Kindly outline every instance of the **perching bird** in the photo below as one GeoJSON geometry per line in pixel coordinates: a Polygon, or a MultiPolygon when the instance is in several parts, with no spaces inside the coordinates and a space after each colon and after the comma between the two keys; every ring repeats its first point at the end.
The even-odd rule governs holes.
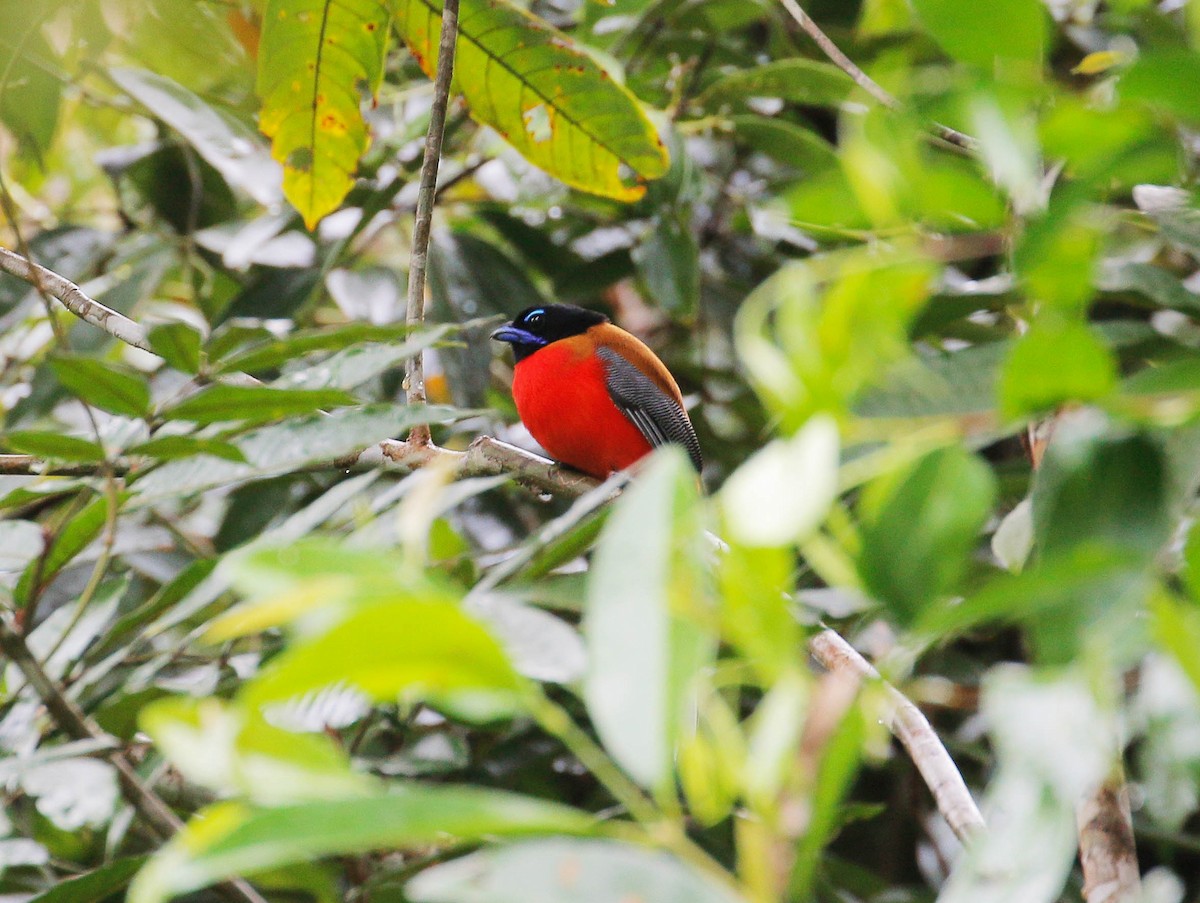
{"type": "Polygon", "coordinates": [[[569,305],[550,304],[526,309],[509,324],[493,331],[492,338],[512,345],[516,364],[512,389],[517,411],[529,432],[553,458],[600,479],[629,466],[657,447],[669,443],[682,444],[698,471],[702,463],[698,439],[684,407],[680,389],[662,361],[642,341],[611,323],[603,314],[569,305]]]}

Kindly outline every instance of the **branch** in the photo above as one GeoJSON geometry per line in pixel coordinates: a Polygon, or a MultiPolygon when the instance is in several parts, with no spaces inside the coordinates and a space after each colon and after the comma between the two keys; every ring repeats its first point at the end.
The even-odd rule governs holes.
{"type": "Polygon", "coordinates": [[[1140,878],[1128,790],[1122,771],[1119,767],[1114,774],[1081,801],[1076,809],[1081,863],[1084,879],[1083,897],[1087,903],[1128,903],[1140,899],[1140,878]]]}
{"type": "MultiPolygon", "coordinates": [[[[780,0],[785,9],[800,26],[814,41],[827,57],[851,77],[853,81],[865,90],[884,106],[890,109],[898,109],[902,106],[894,96],[872,79],[842,52],[795,0],[780,0]]],[[[956,147],[973,152],[978,149],[978,142],[972,137],[951,128],[935,123],[933,129],[936,136],[956,147]]]]}
{"type": "Polygon", "coordinates": [[[468,477],[510,475],[519,483],[538,493],[552,493],[574,497],[579,496],[600,485],[595,479],[550,460],[530,453],[489,436],[477,437],[464,452],[409,441],[386,440],[380,444],[383,456],[395,463],[410,469],[428,466],[437,461],[448,462],[457,478],[468,477]]]}
{"type": "MultiPolygon", "coordinates": [[[[424,149],[414,223],[408,285],[406,319],[410,327],[419,327],[424,321],[425,288],[432,215],[436,197],[436,183],[441,154],[457,33],[459,0],[445,0],[442,13],[439,52],[434,85],[434,95],[424,149]]],[[[423,370],[423,353],[418,350],[409,361],[406,370],[407,400],[409,404],[423,404],[426,399],[423,370]]],[[[409,441],[417,445],[430,445],[431,441],[428,425],[418,425],[411,430],[409,441]]]]}
{"type": "MultiPolygon", "coordinates": [[[[56,683],[42,668],[19,633],[6,619],[0,618],[0,650],[17,666],[56,722],[71,739],[94,741],[111,748],[106,757],[116,770],[123,795],[162,841],[169,839],[182,827],[182,822],[142,779],[116,739],[104,732],[75,702],[68,698],[56,683]]],[[[221,885],[226,897],[239,903],[266,903],[265,899],[245,881],[238,879],[221,885]]]]}
{"type": "Polygon", "coordinates": [[[30,261],[7,249],[0,247],[0,271],[10,274],[53,296],[78,317],[108,333],[114,338],[145,351],[153,353],[146,332],[139,324],[89,297],[76,285],[58,274],[30,261]]]}
{"type": "MultiPolygon", "coordinates": [[[[960,773],[933,729],[918,707],[892,686],[884,682],[889,704],[885,718],[887,727],[905,747],[932,794],[939,810],[958,838],[964,842],[983,831],[985,823],[960,773]]],[[[835,631],[826,628],[809,640],[809,651],[829,672],[845,671],[870,679],[881,679],[878,671],[835,631]]]]}

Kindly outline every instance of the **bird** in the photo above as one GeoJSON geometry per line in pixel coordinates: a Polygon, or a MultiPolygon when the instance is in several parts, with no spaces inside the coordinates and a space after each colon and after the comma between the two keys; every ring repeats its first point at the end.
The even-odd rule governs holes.
{"type": "Polygon", "coordinates": [[[682,445],[698,473],[703,468],[700,446],[677,383],[665,365],[648,346],[600,313],[573,305],[548,303],[523,309],[512,321],[491,333],[492,339],[512,345],[515,362],[512,390],[517,412],[531,435],[552,458],[599,479],[628,468],[657,447],[672,443],[682,445]]]}

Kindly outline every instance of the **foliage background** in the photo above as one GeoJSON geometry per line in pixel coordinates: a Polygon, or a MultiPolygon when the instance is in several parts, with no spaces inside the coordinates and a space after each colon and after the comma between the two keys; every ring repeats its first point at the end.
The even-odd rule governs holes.
{"type": "Polygon", "coordinates": [[[1080,895],[1075,806],[1124,764],[1146,900],[1196,899],[1200,794],[1200,633],[1192,510],[1200,469],[1199,277],[1200,3],[875,0],[805,6],[820,27],[897,100],[890,109],[823,58],[786,8],[763,0],[534,2],[531,18],[481,0],[465,3],[430,261],[428,325],[402,323],[416,180],[429,113],[437,3],[0,0],[0,239],[146,327],[155,356],[113,340],[10,276],[0,282],[0,401],[8,452],[0,485],[3,628],[99,730],[80,740],[12,660],[0,680],[0,891],[16,899],[101,900],[135,880],[135,899],[154,900],[247,873],[268,897],[446,900],[583,899],[1060,900],[1080,895]],[[596,306],[653,344],[683,385],[706,456],[704,498],[670,452],[656,458],[613,507],[433,465],[409,474],[359,452],[426,422],[447,449],[485,432],[526,445],[487,334],[498,318],[547,299],[596,306]],[[989,825],[964,857],[909,761],[880,728],[881,693],[817,675],[803,645],[820,623],[834,624],[929,714],[982,806],[989,825]],[[170,844],[130,806],[113,758],[129,762],[189,826],[170,844]],[[403,362],[425,348],[430,408],[406,405],[403,362]],[[972,137],[967,150],[937,137],[940,125],[972,137]],[[313,33],[340,43],[318,58],[313,33]]]}

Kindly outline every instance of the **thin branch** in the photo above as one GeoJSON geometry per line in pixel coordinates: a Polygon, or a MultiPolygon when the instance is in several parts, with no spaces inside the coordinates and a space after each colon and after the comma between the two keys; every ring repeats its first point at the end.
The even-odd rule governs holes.
{"type": "Polygon", "coordinates": [[[1130,903],[1141,898],[1140,877],[1128,789],[1120,768],[1079,803],[1076,809],[1081,863],[1084,880],[1083,897],[1087,903],[1130,903]]]}
{"type": "MultiPolygon", "coordinates": [[[[459,0],[444,0],[438,56],[434,87],[434,95],[424,149],[414,223],[408,283],[406,320],[410,327],[418,327],[423,324],[426,276],[433,210],[436,198],[436,183],[442,147],[458,26],[459,0]]],[[[426,399],[423,369],[423,352],[417,351],[409,361],[406,369],[407,399],[409,404],[423,404],[426,399]]],[[[430,445],[429,425],[418,425],[411,430],[409,441],[416,445],[430,445]]]]}
{"type": "Polygon", "coordinates": [[[427,466],[436,461],[449,462],[456,477],[468,477],[510,475],[519,483],[536,492],[558,494],[574,497],[579,496],[600,485],[595,479],[558,463],[523,450],[489,436],[482,436],[475,439],[464,452],[406,441],[386,440],[380,444],[382,455],[394,463],[409,469],[427,466]]]}
{"type": "MultiPolygon", "coordinates": [[[[939,810],[958,838],[965,842],[984,830],[985,823],[960,773],[935,732],[917,706],[889,684],[884,683],[889,703],[885,717],[887,726],[906,749],[932,794],[939,810]]],[[[881,679],[877,670],[834,630],[825,629],[808,641],[811,654],[829,671],[848,671],[868,679],[881,679]]]]}
{"type": "MultiPolygon", "coordinates": [[[[869,76],[842,52],[795,0],[779,0],[796,22],[813,40],[825,55],[881,104],[890,109],[898,109],[902,106],[898,100],[869,76]]],[[[956,147],[973,152],[978,149],[978,142],[972,137],[949,127],[935,123],[933,129],[937,137],[956,147]]]]}
{"type": "Polygon", "coordinates": [[[16,277],[50,294],[77,316],[121,341],[153,354],[146,331],[134,321],[87,296],[78,286],[56,273],[30,261],[7,249],[0,247],[0,270],[16,277]]]}
{"type": "MultiPolygon", "coordinates": [[[[5,618],[0,618],[0,650],[16,665],[62,730],[74,740],[94,741],[114,748],[106,756],[116,771],[123,794],[159,838],[166,841],[182,827],[182,822],[169,807],[143,780],[116,740],[100,728],[75,702],[68,698],[59,686],[43,669],[17,630],[5,618]]],[[[266,903],[265,899],[245,881],[239,879],[220,885],[227,898],[243,903],[266,903]]]]}

